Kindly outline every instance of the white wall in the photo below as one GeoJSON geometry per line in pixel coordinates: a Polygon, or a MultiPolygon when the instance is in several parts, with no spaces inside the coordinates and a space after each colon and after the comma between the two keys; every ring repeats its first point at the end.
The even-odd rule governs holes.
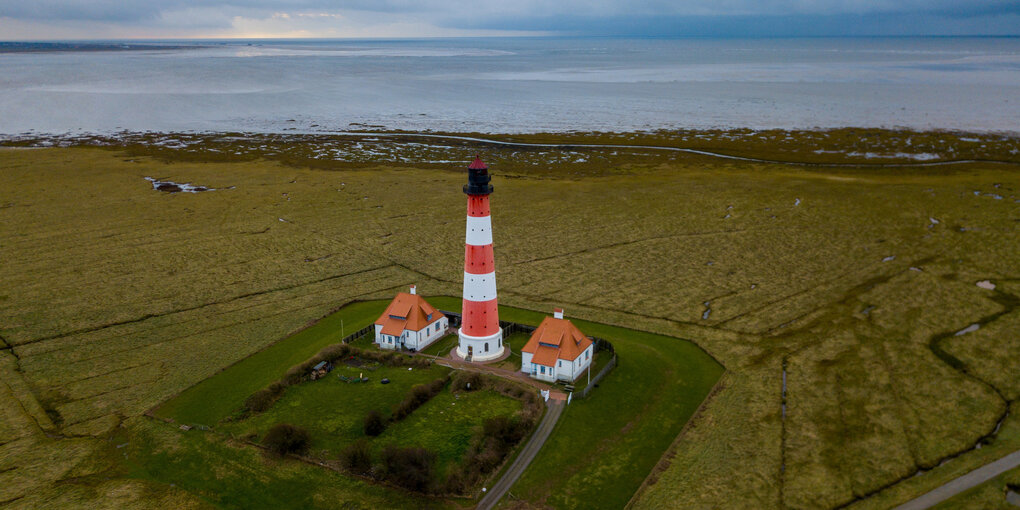
{"type": "Polygon", "coordinates": [[[541,373],[540,365],[533,365],[531,362],[533,353],[522,353],[522,362],[521,371],[532,376],[534,378],[547,381],[552,381],[556,379],[571,382],[575,380],[581,373],[590,366],[594,352],[592,344],[574,361],[561,360],[557,360],[556,365],[551,371],[547,366],[545,376],[541,373]],[[534,368],[539,368],[539,373],[534,375],[533,371],[534,368]],[[588,359],[584,358],[587,352],[588,359]]]}
{"type": "Polygon", "coordinates": [[[443,336],[448,326],[448,318],[443,316],[436,322],[419,331],[405,331],[399,336],[384,335],[381,333],[382,325],[375,325],[375,342],[381,349],[398,349],[402,340],[404,348],[420,350],[425,348],[429,345],[443,336]]]}
{"type": "Polygon", "coordinates": [[[521,371],[527,374],[531,374],[531,362],[533,354],[534,353],[522,352],[522,362],[521,371]]]}

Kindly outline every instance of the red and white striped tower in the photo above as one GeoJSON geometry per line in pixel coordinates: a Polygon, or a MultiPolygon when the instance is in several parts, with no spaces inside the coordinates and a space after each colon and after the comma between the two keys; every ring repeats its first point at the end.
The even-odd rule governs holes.
{"type": "Polygon", "coordinates": [[[472,361],[484,361],[500,357],[503,353],[502,334],[498,316],[492,232],[489,203],[489,195],[493,191],[486,165],[477,156],[469,167],[469,182],[463,188],[468,197],[463,295],[462,322],[459,334],[458,355],[472,361]]]}

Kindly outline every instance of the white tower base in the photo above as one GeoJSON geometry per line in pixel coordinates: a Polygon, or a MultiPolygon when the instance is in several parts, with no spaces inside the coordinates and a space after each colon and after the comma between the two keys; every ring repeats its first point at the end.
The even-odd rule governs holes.
{"type": "Polygon", "coordinates": [[[502,343],[502,329],[500,328],[495,334],[483,337],[476,337],[465,334],[461,329],[458,329],[459,341],[457,352],[458,356],[466,359],[470,351],[472,357],[471,361],[486,361],[498,358],[503,354],[505,348],[502,343]],[[486,344],[488,344],[488,352],[486,352],[486,344]]]}

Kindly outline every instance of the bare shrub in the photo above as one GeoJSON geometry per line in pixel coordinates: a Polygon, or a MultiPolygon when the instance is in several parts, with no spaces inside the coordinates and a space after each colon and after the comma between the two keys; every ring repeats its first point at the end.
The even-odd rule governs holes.
{"type": "Polygon", "coordinates": [[[261,389],[249,396],[245,401],[244,406],[246,410],[252,413],[260,413],[269,409],[273,404],[278,396],[269,389],[261,389]]]}
{"type": "Polygon", "coordinates": [[[445,386],[447,378],[438,378],[426,384],[420,384],[413,387],[408,396],[396,407],[391,418],[395,421],[401,420],[409,415],[419,407],[441,392],[445,386]]]}
{"type": "Polygon", "coordinates": [[[420,492],[428,492],[435,488],[436,466],[437,453],[421,448],[400,448],[392,446],[386,446],[382,452],[381,457],[380,474],[383,479],[408,489],[420,492]]]}
{"type": "Polygon", "coordinates": [[[310,437],[307,431],[300,427],[294,425],[283,423],[278,423],[271,428],[263,439],[262,444],[274,453],[281,456],[290,453],[300,454],[307,450],[310,442],[310,437]]]}
{"type": "Polygon", "coordinates": [[[372,463],[371,448],[368,442],[363,440],[359,440],[349,445],[340,452],[340,461],[344,468],[353,473],[360,474],[367,474],[371,471],[372,463]]]}
{"type": "Polygon", "coordinates": [[[384,419],[379,411],[373,410],[369,412],[364,421],[363,428],[365,434],[374,437],[380,435],[386,428],[386,420],[384,419]]]}

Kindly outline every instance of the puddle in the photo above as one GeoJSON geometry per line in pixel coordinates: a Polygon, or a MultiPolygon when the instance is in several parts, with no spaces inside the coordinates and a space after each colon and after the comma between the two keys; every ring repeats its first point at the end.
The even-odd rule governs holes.
{"type": "Polygon", "coordinates": [[[794,206],[799,206],[801,202],[801,199],[797,198],[796,197],[794,204],[794,206]]]}
{"type": "Polygon", "coordinates": [[[909,270],[917,272],[922,272],[922,269],[917,267],[911,266],[909,269],[909,270]]]}
{"type": "Polygon", "coordinates": [[[939,220],[933,217],[929,218],[930,223],[927,228],[934,228],[934,226],[939,224],[940,222],[939,220]]]}
{"type": "Polygon", "coordinates": [[[702,317],[703,321],[708,319],[711,312],[710,305],[710,301],[706,301],[702,303],[706,308],[706,309],[703,313],[702,317]]]}
{"type": "Polygon", "coordinates": [[[955,333],[954,332],[954,336],[959,336],[976,331],[980,329],[980,324],[975,323],[955,333]]]}
{"type": "Polygon", "coordinates": [[[896,257],[894,256],[887,256],[882,259],[883,262],[886,262],[895,260],[896,257]]]}
{"type": "Polygon", "coordinates": [[[171,181],[163,181],[150,177],[145,177],[146,180],[151,182],[154,190],[170,193],[176,193],[180,192],[189,193],[196,193],[208,191],[214,191],[217,189],[204,186],[199,186],[188,183],[178,183],[171,181]]]}
{"type": "Polygon", "coordinates": [[[983,289],[992,290],[996,289],[996,285],[989,280],[984,280],[976,283],[977,286],[983,289]]]}
{"type": "Polygon", "coordinates": [[[868,306],[862,310],[861,311],[860,313],[865,316],[869,316],[871,311],[875,309],[875,306],[871,305],[872,306],[868,306]]]}

